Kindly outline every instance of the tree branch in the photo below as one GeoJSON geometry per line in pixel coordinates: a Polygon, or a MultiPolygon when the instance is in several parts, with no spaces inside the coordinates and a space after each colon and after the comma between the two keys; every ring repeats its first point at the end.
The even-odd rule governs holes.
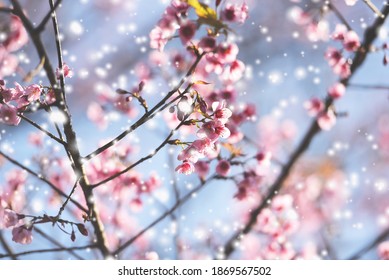
{"type": "Polygon", "coordinates": [[[27,117],[22,114],[19,114],[20,119],[21,118],[36,128],[44,133],[51,138],[57,142],[62,145],[66,145],[66,143],[61,139],[60,139],[42,127],[27,117]]]}
{"type": "Polygon", "coordinates": [[[348,258],[348,260],[356,260],[361,258],[362,256],[375,247],[380,243],[384,241],[388,236],[389,238],[389,227],[372,241],[348,258]]]}
{"type": "Polygon", "coordinates": [[[138,160],[134,163],[120,171],[109,177],[97,183],[90,185],[91,188],[95,188],[108,182],[118,177],[132,169],[143,162],[155,156],[168,142],[174,134],[174,132],[178,130],[184,123],[187,118],[185,118],[185,119],[181,121],[179,125],[177,125],[177,127],[173,129],[165,139],[154,151],[150,153],[146,156],[138,160]]]}
{"type": "MultiPolygon", "coordinates": [[[[242,237],[250,232],[256,223],[257,218],[263,209],[267,207],[269,201],[271,201],[280,191],[292,168],[300,157],[309,147],[315,136],[321,131],[316,120],[314,120],[300,143],[292,154],[288,162],[285,164],[277,178],[266,194],[261,202],[250,214],[249,220],[247,221],[242,230],[235,233],[226,243],[223,248],[224,257],[227,258],[236,250],[235,244],[240,241],[242,237]]],[[[353,62],[351,66],[351,75],[348,77],[339,81],[347,87],[349,81],[366,59],[367,53],[377,36],[379,27],[381,27],[389,13],[389,5],[385,5],[382,11],[384,18],[378,17],[370,27],[366,29],[362,45],[356,53],[353,59],[353,62]]],[[[334,100],[328,96],[325,101],[326,109],[327,109],[333,104],[334,100]]]]}
{"type": "Polygon", "coordinates": [[[5,240],[2,232],[0,229],[0,242],[2,245],[4,249],[7,253],[8,257],[13,260],[17,260],[17,258],[14,253],[12,249],[8,244],[6,240],[5,240]]]}
{"type": "MultiPolygon", "coordinates": [[[[96,246],[98,245],[92,244],[90,245],[83,246],[64,248],[56,248],[46,249],[34,250],[16,253],[13,255],[16,257],[33,254],[40,253],[60,252],[66,251],[83,250],[94,248],[98,247],[96,246]]],[[[9,257],[9,255],[5,254],[0,254],[0,259],[9,257]]]]}
{"type": "MultiPolygon", "coordinates": [[[[184,84],[187,79],[195,70],[198,64],[201,60],[205,53],[205,52],[199,55],[198,55],[195,61],[190,68],[184,77],[180,81],[177,86],[173,89],[157,104],[150,110],[145,114],[136,122],[116,137],[99,148],[91,153],[84,157],[85,160],[88,160],[98,155],[114,145],[121,140],[126,136],[134,131],[139,127],[154,117],[159,110],[173,94],[177,92],[182,85],[184,84]]],[[[165,106],[161,108],[167,108],[165,106]]]]}
{"type": "Polygon", "coordinates": [[[206,180],[201,182],[197,187],[193,189],[174,204],[169,210],[165,212],[147,226],[140,231],[130,239],[114,251],[113,254],[115,257],[133,243],[146,232],[170,215],[181,206],[189,200],[192,196],[192,195],[201,190],[209,183],[213,180],[217,178],[214,174],[213,176],[212,176],[206,180]]]}
{"type": "Polygon", "coordinates": [[[62,0],[57,0],[53,6],[43,19],[39,25],[35,28],[36,32],[39,33],[43,32],[43,29],[44,31],[46,25],[52,16],[53,14],[59,6],[61,4],[62,0]]]}
{"type": "MultiPolygon", "coordinates": [[[[34,227],[34,231],[36,232],[51,243],[57,246],[58,247],[65,248],[64,246],[55,239],[49,235],[47,234],[37,227],[34,227]]],[[[83,258],[79,255],[71,250],[70,249],[69,254],[72,255],[78,259],[83,260],[83,258]]]]}

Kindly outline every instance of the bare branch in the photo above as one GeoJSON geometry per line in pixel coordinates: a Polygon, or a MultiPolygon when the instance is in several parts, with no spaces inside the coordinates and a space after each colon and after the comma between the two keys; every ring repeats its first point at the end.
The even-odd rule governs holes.
{"type": "MultiPolygon", "coordinates": [[[[83,250],[95,248],[98,246],[95,244],[90,244],[92,245],[80,246],[76,247],[60,248],[42,249],[38,250],[34,250],[16,253],[13,255],[16,257],[33,254],[40,253],[60,252],[66,251],[83,250]]],[[[9,255],[5,254],[0,254],[0,259],[10,257],[9,255]]]]}
{"type": "MultiPolygon", "coordinates": [[[[205,53],[205,52],[199,55],[198,55],[195,61],[190,68],[186,74],[181,80],[176,87],[169,92],[163,99],[150,110],[145,114],[135,123],[116,137],[99,148],[91,153],[84,157],[85,160],[88,160],[98,155],[114,145],[121,140],[126,136],[134,131],[139,127],[154,117],[156,112],[158,112],[161,107],[166,103],[168,99],[174,95],[185,82],[190,75],[194,72],[198,64],[201,60],[205,53]]],[[[162,108],[166,108],[165,106],[162,108]]]]}
{"type": "Polygon", "coordinates": [[[353,30],[351,26],[349,24],[345,18],[336,7],[332,2],[329,2],[328,4],[328,8],[331,9],[338,18],[346,27],[349,31],[353,30]]]}
{"type": "Polygon", "coordinates": [[[2,245],[4,249],[7,253],[8,257],[13,260],[17,260],[17,258],[14,253],[10,246],[9,246],[7,242],[4,238],[2,231],[0,229],[0,242],[2,245]]]}
{"type": "Polygon", "coordinates": [[[170,215],[190,199],[193,195],[201,190],[209,183],[215,179],[216,179],[216,176],[211,176],[211,177],[204,181],[200,183],[197,187],[193,189],[174,204],[174,206],[172,207],[167,211],[161,215],[147,226],[140,231],[130,239],[126,242],[123,244],[113,252],[114,256],[116,256],[132,244],[140,237],[146,232],[170,215]]]}
{"type": "Polygon", "coordinates": [[[37,33],[43,32],[47,23],[53,15],[53,14],[59,6],[61,4],[62,0],[57,0],[53,6],[43,19],[41,22],[35,29],[37,33]]]}
{"type": "Polygon", "coordinates": [[[387,229],[379,235],[372,241],[359,250],[347,259],[352,260],[356,260],[361,258],[362,256],[375,247],[380,243],[384,241],[385,239],[389,237],[389,228],[387,229]]]}
{"type": "Polygon", "coordinates": [[[54,140],[59,143],[63,145],[66,145],[66,142],[65,142],[54,135],[36,123],[27,117],[22,114],[19,114],[20,117],[27,122],[36,128],[41,131],[54,140]]]}
{"type": "MultiPolygon", "coordinates": [[[[42,175],[37,173],[26,166],[20,163],[16,160],[7,155],[0,150],[0,155],[7,159],[9,161],[13,164],[19,167],[35,177],[47,184],[53,190],[58,194],[63,197],[67,198],[67,194],[57,187],[47,179],[42,176],[42,175]]],[[[69,200],[74,204],[81,210],[85,212],[88,212],[88,210],[78,202],[72,199],[69,200]]]]}
{"type": "Polygon", "coordinates": [[[105,179],[99,182],[92,185],[90,187],[95,188],[108,182],[118,177],[132,169],[143,162],[155,156],[168,142],[174,134],[174,132],[180,128],[183,124],[185,122],[185,118],[176,128],[172,130],[162,143],[152,152],[150,153],[146,156],[138,160],[134,163],[124,169],[105,179]]]}
{"type": "MultiPolygon", "coordinates": [[[[37,227],[34,227],[34,231],[36,232],[51,243],[57,246],[57,247],[66,248],[63,245],[54,238],[47,234],[37,227]]],[[[72,255],[78,259],[83,260],[83,258],[72,250],[71,251],[70,249],[69,254],[72,255]]]]}
{"type": "Polygon", "coordinates": [[[13,13],[13,9],[11,8],[4,7],[0,7],[0,12],[3,13],[13,13]]]}

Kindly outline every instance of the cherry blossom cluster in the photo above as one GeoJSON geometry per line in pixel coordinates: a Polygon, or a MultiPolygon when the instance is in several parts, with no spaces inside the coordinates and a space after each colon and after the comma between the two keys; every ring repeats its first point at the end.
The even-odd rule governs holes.
{"type": "MultiPolygon", "coordinates": [[[[87,110],[87,115],[90,120],[94,123],[101,129],[106,129],[110,119],[115,118],[115,115],[109,109],[113,109],[125,115],[130,118],[134,118],[138,113],[138,111],[131,101],[133,99],[129,92],[126,92],[122,90],[117,90],[116,92],[109,86],[105,84],[99,84],[97,88],[97,100],[90,103],[87,110]]],[[[140,96],[141,90],[137,87],[132,91],[140,96]]]]}
{"type": "Polygon", "coordinates": [[[6,180],[4,185],[0,187],[1,192],[0,195],[0,229],[7,228],[12,228],[13,241],[24,244],[29,244],[32,240],[31,227],[27,224],[23,223],[24,216],[16,213],[22,210],[26,202],[25,187],[27,176],[26,172],[20,170],[14,169],[9,171],[5,175],[6,180]]]}
{"type": "Polygon", "coordinates": [[[9,76],[16,72],[19,62],[18,57],[14,53],[24,46],[28,41],[28,36],[26,31],[19,17],[11,15],[8,20],[1,21],[0,26],[0,30],[5,31],[2,35],[0,42],[0,80],[7,76],[9,76]],[[5,27],[2,23],[6,23],[5,27]]]}
{"type": "Polygon", "coordinates": [[[56,217],[46,215],[40,216],[28,216],[21,214],[19,214],[14,211],[10,209],[5,209],[3,216],[3,223],[6,228],[12,228],[12,240],[17,243],[24,244],[30,244],[33,239],[32,231],[34,226],[34,224],[51,223],[54,225],[58,223],[60,227],[65,228],[66,224],[71,226],[70,239],[74,242],[76,238],[75,228],[77,228],[80,233],[85,236],[88,236],[88,231],[83,223],[75,223],[64,220],[59,218],[58,216],[56,217]],[[29,222],[23,224],[22,220],[27,217],[31,218],[29,222]]]}
{"type": "MultiPolygon", "coordinates": [[[[194,164],[200,159],[205,157],[214,158],[216,149],[216,143],[219,138],[228,138],[231,134],[229,129],[225,125],[232,114],[231,110],[225,107],[225,102],[213,102],[212,107],[213,112],[211,115],[210,120],[205,121],[197,132],[198,141],[196,140],[183,150],[178,156],[178,160],[184,162],[176,168],[176,171],[187,175],[192,173],[196,170],[194,164]]],[[[217,167],[217,172],[221,175],[225,176],[229,170],[229,163],[226,161],[220,161],[217,167]]],[[[204,174],[205,165],[204,163],[198,166],[200,173],[204,174]]],[[[206,108],[202,108],[202,112],[205,113],[206,108]]],[[[179,108],[180,104],[178,104],[179,108]]]]}
{"type": "MultiPolygon", "coordinates": [[[[341,50],[331,47],[326,50],[325,56],[334,73],[338,75],[342,78],[347,78],[351,74],[350,67],[350,60],[343,55],[341,50]]],[[[358,34],[352,30],[348,30],[346,26],[342,24],[337,24],[331,38],[335,41],[339,41],[342,45],[344,51],[350,52],[354,52],[358,50],[360,46],[360,40],[358,34]]]]}
{"type": "Polygon", "coordinates": [[[19,115],[22,112],[32,103],[40,100],[42,91],[42,87],[36,84],[30,85],[24,88],[19,84],[15,82],[15,88],[7,88],[4,80],[0,80],[0,122],[4,123],[8,125],[13,125],[15,126],[19,124],[21,119],[19,115]]]}
{"type": "MultiPolygon", "coordinates": [[[[141,196],[144,194],[150,194],[162,184],[157,174],[151,172],[147,179],[143,178],[142,174],[134,170],[131,170],[104,184],[104,187],[98,189],[103,198],[108,193],[115,195],[111,199],[117,196],[122,200],[126,199],[130,200],[130,205],[134,207],[134,209],[142,206],[141,196]]],[[[92,185],[112,176],[116,174],[126,167],[130,162],[129,157],[136,152],[134,145],[123,144],[121,145],[117,144],[114,149],[108,149],[92,159],[85,165],[87,175],[92,185]]]]}
{"type": "MultiPolygon", "coordinates": [[[[210,22],[206,20],[217,20],[217,16],[214,10],[207,6],[200,8],[202,6],[196,1],[189,1],[173,0],[169,6],[166,9],[161,19],[158,24],[150,33],[150,43],[151,47],[162,51],[168,41],[174,38],[176,32],[178,29],[178,34],[181,41],[186,46],[192,39],[194,37],[199,25],[203,23],[219,25],[223,28],[225,28],[222,23],[210,22]],[[200,18],[197,22],[192,20],[188,19],[188,11],[191,6],[193,6],[200,18]]],[[[223,9],[221,9],[219,17],[222,21],[231,22],[244,23],[248,16],[248,8],[246,4],[239,5],[235,4],[227,3],[223,9]]],[[[212,41],[208,41],[206,39],[201,43],[205,46],[212,44],[212,41]]]]}
{"type": "MultiPolygon", "coordinates": [[[[351,73],[351,62],[350,58],[344,56],[343,52],[355,53],[360,48],[361,44],[358,34],[354,31],[349,29],[343,24],[337,24],[334,31],[330,37],[333,41],[338,41],[342,44],[342,48],[338,49],[333,47],[328,47],[325,56],[334,73],[340,77],[341,80],[349,77],[351,73]]],[[[324,101],[316,97],[305,102],[304,106],[307,110],[309,115],[316,118],[319,126],[322,130],[329,130],[336,124],[336,112],[334,112],[333,108],[326,108],[324,101]]],[[[328,96],[333,100],[341,98],[345,93],[346,89],[344,83],[338,82],[328,88],[328,96]]]]}
{"type": "Polygon", "coordinates": [[[291,259],[296,255],[292,245],[287,238],[297,231],[299,227],[299,216],[294,208],[293,197],[290,195],[278,195],[272,201],[270,207],[263,209],[258,217],[256,226],[257,230],[269,236],[269,242],[262,252],[264,259],[291,259]]]}

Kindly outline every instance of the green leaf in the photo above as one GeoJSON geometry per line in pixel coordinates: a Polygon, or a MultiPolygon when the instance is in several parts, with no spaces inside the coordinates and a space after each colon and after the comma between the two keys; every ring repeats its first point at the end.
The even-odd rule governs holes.
{"type": "Polygon", "coordinates": [[[199,18],[212,19],[216,20],[217,18],[217,16],[216,11],[207,5],[198,1],[199,0],[186,0],[187,4],[194,8],[196,13],[199,17],[199,18]]]}

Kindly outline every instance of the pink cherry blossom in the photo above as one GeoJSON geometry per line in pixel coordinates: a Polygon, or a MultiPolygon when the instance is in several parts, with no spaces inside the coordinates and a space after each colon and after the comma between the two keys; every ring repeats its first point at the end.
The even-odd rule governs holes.
{"type": "Polygon", "coordinates": [[[220,102],[213,102],[212,105],[212,111],[213,109],[215,119],[219,120],[221,123],[225,124],[232,115],[232,111],[230,109],[226,108],[226,102],[224,101],[220,102]]]}
{"type": "Polygon", "coordinates": [[[217,59],[218,59],[220,63],[231,63],[235,61],[239,50],[238,46],[234,43],[223,43],[219,45],[217,49],[217,59]]]}
{"type": "Polygon", "coordinates": [[[17,108],[10,104],[0,104],[0,122],[2,122],[8,125],[13,125],[15,126],[19,124],[21,120],[21,118],[16,114],[18,113],[17,108]]]}
{"type": "Polygon", "coordinates": [[[192,39],[195,34],[197,28],[195,23],[191,21],[187,21],[180,25],[179,31],[179,35],[182,43],[185,45],[192,39]]]}
{"type": "Polygon", "coordinates": [[[12,233],[12,240],[17,243],[24,244],[29,244],[31,243],[33,239],[32,232],[32,228],[28,228],[24,225],[22,226],[21,226],[13,228],[12,233]]]}
{"type": "Polygon", "coordinates": [[[8,228],[8,227],[12,227],[16,225],[17,225],[18,221],[19,221],[18,214],[14,211],[10,209],[5,209],[4,211],[3,220],[4,226],[8,228]]]}
{"type": "Polygon", "coordinates": [[[288,10],[288,17],[290,20],[296,24],[301,25],[305,25],[309,23],[312,19],[310,15],[298,6],[294,6],[288,10]]]}
{"type": "Polygon", "coordinates": [[[156,26],[156,27],[152,29],[149,35],[150,37],[150,47],[156,49],[160,50],[158,51],[163,51],[163,50],[169,39],[172,35],[172,33],[170,29],[163,29],[159,26],[156,26]]]}
{"type": "Polygon", "coordinates": [[[345,93],[346,89],[344,85],[345,84],[340,83],[336,83],[328,89],[328,95],[335,99],[342,97],[345,93]]]}
{"type": "Polygon", "coordinates": [[[337,24],[335,28],[335,30],[332,34],[332,38],[335,40],[344,41],[347,31],[348,33],[347,27],[343,24],[337,24]]]}
{"type": "Polygon", "coordinates": [[[175,171],[179,172],[177,173],[182,173],[186,175],[188,175],[194,172],[195,168],[194,168],[193,164],[187,161],[184,161],[182,164],[177,167],[176,167],[175,171]]]}
{"type": "Polygon", "coordinates": [[[351,74],[350,64],[347,59],[343,58],[341,59],[340,59],[338,63],[333,66],[333,70],[335,74],[337,74],[342,78],[346,78],[350,76],[351,74]]]}
{"type": "Polygon", "coordinates": [[[96,102],[93,102],[89,104],[87,111],[87,115],[89,119],[93,122],[101,129],[105,129],[107,126],[107,118],[103,109],[100,104],[96,102]]]}
{"type": "Polygon", "coordinates": [[[16,91],[12,88],[4,88],[0,91],[0,95],[5,103],[7,103],[14,99],[16,91]]]}
{"type": "Polygon", "coordinates": [[[223,71],[223,65],[219,58],[216,54],[212,53],[208,53],[206,56],[206,63],[204,67],[205,71],[208,73],[214,73],[218,75],[222,73],[223,71]]]}
{"type": "Polygon", "coordinates": [[[189,5],[185,2],[178,0],[173,0],[170,5],[166,9],[166,14],[174,16],[179,16],[186,13],[189,7],[189,5]]]}
{"type": "Polygon", "coordinates": [[[13,52],[18,50],[19,49],[28,42],[28,35],[26,31],[20,18],[14,15],[11,15],[10,31],[6,39],[3,43],[8,52],[13,52]]]}
{"type": "Polygon", "coordinates": [[[4,78],[4,77],[12,75],[16,70],[19,62],[17,57],[14,55],[8,52],[4,47],[0,45],[0,78],[4,78]]]}
{"type": "Polygon", "coordinates": [[[328,112],[322,112],[318,117],[317,122],[319,126],[322,130],[329,130],[335,125],[336,121],[336,117],[333,111],[331,110],[326,111],[328,112]]]}
{"type": "Polygon", "coordinates": [[[230,136],[230,132],[228,128],[220,121],[219,120],[215,120],[213,121],[209,121],[202,125],[201,129],[197,132],[197,136],[200,138],[208,138],[212,141],[216,141],[215,140],[220,137],[223,138],[227,138],[230,136]]]}
{"type": "Polygon", "coordinates": [[[225,160],[220,160],[217,165],[216,168],[216,173],[223,177],[227,176],[230,171],[230,165],[229,161],[225,160]]]}
{"type": "Polygon", "coordinates": [[[324,105],[323,101],[318,98],[312,98],[304,103],[304,108],[307,109],[309,115],[313,117],[318,115],[324,109],[324,105]]]}
{"type": "Polygon", "coordinates": [[[245,66],[243,62],[239,60],[234,60],[229,66],[225,68],[225,70],[222,75],[223,80],[232,83],[236,82],[241,79],[245,70],[245,66]]]}
{"type": "Polygon", "coordinates": [[[64,78],[71,78],[73,76],[73,72],[71,68],[65,63],[63,63],[62,68],[57,68],[56,71],[56,75],[57,79],[61,79],[60,78],[62,74],[64,78]]]}
{"type": "Polygon", "coordinates": [[[146,252],[145,255],[145,259],[148,260],[159,260],[159,256],[158,253],[154,252],[156,251],[152,251],[150,252],[146,252]]]}
{"type": "Polygon", "coordinates": [[[312,22],[307,26],[306,31],[308,39],[313,42],[322,41],[327,41],[329,38],[329,24],[326,20],[322,20],[318,22],[312,22]]]}
{"type": "Polygon", "coordinates": [[[260,151],[262,152],[258,152],[255,157],[259,164],[269,165],[272,156],[271,152],[267,151],[260,151]]]}
{"type": "Polygon", "coordinates": [[[348,51],[353,51],[351,52],[357,51],[360,46],[360,40],[358,34],[354,31],[348,31],[344,36],[343,47],[348,51]]]}
{"type": "Polygon", "coordinates": [[[28,142],[33,145],[37,147],[42,147],[43,145],[43,134],[38,132],[39,133],[30,133],[28,137],[28,142]]]}
{"type": "Polygon", "coordinates": [[[205,156],[193,145],[190,145],[185,149],[178,155],[177,159],[181,161],[189,161],[193,163],[196,163],[200,157],[201,158],[205,156]]]}
{"type": "Polygon", "coordinates": [[[332,47],[329,47],[326,52],[325,54],[325,58],[327,59],[330,66],[332,67],[339,63],[339,61],[342,59],[342,55],[339,50],[336,49],[332,47]]]}
{"type": "Polygon", "coordinates": [[[389,241],[386,241],[379,244],[377,249],[378,251],[378,255],[380,259],[385,260],[389,260],[389,241]]]}
{"type": "Polygon", "coordinates": [[[209,168],[209,163],[205,161],[200,161],[196,162],[194,166],[195,166],[195,170],[199,177],[204,178],[208,175],[210,167],[209,168]]]}
{"type": "Polygon", "coordinates": [[[203,49],[203,51],[209,52],[215,49],[216,45],[216,41],[214,37],[206,36],[201,39],[198,46],[199,46],[199,48],[203,49]]]}
{"type": "Polygon", "coordinates": [[[227,4],[225,8],[222,10],[221,15],[222,20],[229,21],[233,22],[244,23],[248,17],[248,7],[246,3],[241,4],[243,5],[231,4],[227,4]]]}
{"type": "Polygon", "coordinates": [[[25,93],[27,96],[27,100],[30,102],[36,101],[40,99],[40,97],[42,90],[40,86],[36,84],[34,84],[27,86],[25,89],[25,93]]]}

